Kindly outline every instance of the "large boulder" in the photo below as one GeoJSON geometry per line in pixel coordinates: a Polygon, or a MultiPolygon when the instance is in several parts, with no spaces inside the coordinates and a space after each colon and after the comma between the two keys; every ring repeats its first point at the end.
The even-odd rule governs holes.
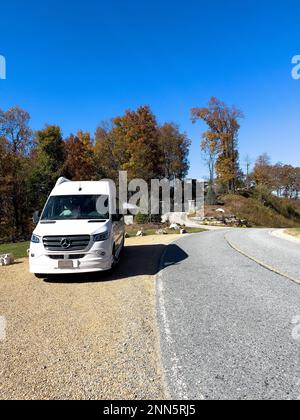
{"type": "Polygon", "coordinates": [[[0,255],[0,266],[8,266],[13,264],[14,262],[14,256],[11,254],[2,254],[4,255],[0,255]]]}
{"type": "Polygon", "coordinates": [[[175,224],[182,226],[186,226],[186,225],[188,222],[188,215],[187,213],[177,212],[179,213],[176,212],[172,213],[167,213],[162,216],[162,222],[170,224],[170,225],[175,224]]]}

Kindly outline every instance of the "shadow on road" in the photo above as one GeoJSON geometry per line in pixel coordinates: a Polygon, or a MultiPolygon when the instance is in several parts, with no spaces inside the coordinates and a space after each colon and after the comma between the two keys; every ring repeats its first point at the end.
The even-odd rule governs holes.
{"type": "Polygon", "coordinates": [[[54,275],[45,279],[45,282],[52,283],[59,283],[63,284],[78,283],[105,282],[123,280],[121,279],[147,275],[156,275],[159,270],[159,263],[162,255],[166,250],[166,256],[165,260],[168,266],[178,264],[188,258],[188,256],[178,245],[173,244],[171,245],[153,245],[133,246],[125,247],[118,266],[113,272],[91,273],[83,274],[59,275],[54,275]]]}

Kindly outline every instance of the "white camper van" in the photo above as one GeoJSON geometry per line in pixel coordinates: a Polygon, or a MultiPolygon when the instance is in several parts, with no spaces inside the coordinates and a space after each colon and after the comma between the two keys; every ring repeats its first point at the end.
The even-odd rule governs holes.
{"type": "Polygon", "coordinates": [[[30,253],[30,272],[39,277],[56,274],[85,273],[110,270],[118,261],[121,252],[124,246],[125,232],[124,216],[118,213],[115,202],[115,193],[109,181],[89,182],[73,182],[61,177],[49,197],[41,215],[35,214],[34,218],[37,225],[31,238],[30,253]]]}

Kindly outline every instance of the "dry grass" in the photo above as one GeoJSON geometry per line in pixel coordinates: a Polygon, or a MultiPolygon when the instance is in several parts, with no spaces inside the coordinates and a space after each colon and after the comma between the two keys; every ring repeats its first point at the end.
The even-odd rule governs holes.
{"type": "Polygon", "coordinates": [[[228,195],[223,198],[225,203],[225,207],[239,218],[243,219],[247,219],[252,226],[262,227],[285,228],[291,228],[300,227],[300,208],[299,204],[290,200],[280,199],[273,196],[259,197],[254,195],[250,199],[239,195],[228,195]]]}
{"type": "Polygon", "coordinates": [[[29,248],[30,244],[27,242],[19,242],[21,243],[9,244],[1,244],[0,247],[0,254],[9,254],[9,253],[13,254],[16,259],[23,258],[27,257],[27,251],[29,248]]]}
{"type": "Polygon", "coordinates": [[[285,232],[290,235],[295,237],[300,238],[300,228],[296,228],[294,229],[287,229],[285,232]]]}

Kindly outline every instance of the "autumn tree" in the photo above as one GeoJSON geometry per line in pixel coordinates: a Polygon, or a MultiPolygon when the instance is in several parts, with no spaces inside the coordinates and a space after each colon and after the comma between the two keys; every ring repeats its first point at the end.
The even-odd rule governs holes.
{"type": "Polygon", "coordinates": [[[215,188],[215,180],[216,164],[218,155],[217,142],[209,140],[209,134],[207,134],[206,138],[204,138],[201,144],[201,149],[204,161],[208,168],[209,172],[209,183],[206,196],[206,205],[215,205],[217,201],[217,196],[215,188]]]}
{"type": "Polygon", "coordinates": [[[118,137],[113,129],[113,121],[104,122],[96,128],[95,137],[95,146],[94,150],[95,156],[96,173],[99,175],[99,179],[102,177],[110,179],[116,181],[118,177],[118,173],[125,161],[126,157],[126,151],[124,148],[125,144],[118,137]]]}
{"type": "Polygon", "coordinates": [[[115,154],[119,157],[120,169],[128,172],[129,179],[140,178],[148,182],[152,179],[158,177],[163,176],[161,162],[162,158],[159,145],[159,132],[156,118],[148,106],[143,106],[134,111],[126,111],[125,116],[114,118],[113,125],[112,134],[115,140],[115,154]]]}
{"type": "Polygon", "coordinates": [[[22,109],[18,107],[14,107],[5,112],[0,109],[0,137],[6,139],[9,145],[10,150],[14,156],[28,156],[32,146],[33,142],[33,136],[32,131],[29,127],[29,123],[30,117],[29,113],[22,109]]]}
{"type": "MultiPolygon", "coordinates": [[[[300,168],[293,167],[292,165],[282,165],[280,168],[280,172],[279,185],[281,186],[281,190],[284,197],[291,199],[298,199],[299,195],[300,187],[300,168]]],[[[273,166],[275,172],[278,166],[278,165],[273,166]]]]}
{"type": "Polygon", "coordinates": [[[13,233],[11,216],[12,210],[11,202],[10,197],[10,187],[12,179],[11,166],[11,162],[9,154],[9,147],[8,143],[5,138],[0,138],[0,237],[2,238],[6,236],[12,236],[13,233]]]}
{"type": "Polygon", "coordinates": [[[274,175],[272,168],[271,161],[270,157],[266,153],[259,156],[256,161],[253,172],[252,177],[256,184],[257,185],[263,185],[269,189],[269,190],[273,190],[275,188],[274,175]]]}
{"type": "Polygon", "coordinates": [[[271,192],[276,192],[279,197],[284,197],[290,199],[299,199],[300,183],[300,168],[290,165],[286,165],[279,163],[272,165],[270,157],[266,154],[263,155],[259,156],[255,165],[252,176],[256,184],[257,185],[261,185],[268,189],[271,192]]]}
{"type": "Polygon", "coordinates": [[[148,181],[154,178],[184,178],[188,172],[189,166],[188,157],[189,153],[190,141],[185,133],[181,133],[178,127],[174,124],[168,123],[158,126],[156,119],[148,106],[138,108],[136,111],[128,111],[122,116],[117,117],[108,123],[102,123],[97,129],[95,135],[96,142],[95,147],[95,151],[97,166],[106,177],[113,179],[117,179],[118,171],[123,170],[128,172],[129,179],[137,178],[141,178],[148,181]]]}
{"type": "Polygon", "coordinates": [[[94,144],[89,132],[78,131],[77,135],[71,135],[66,141],[66,153],[65,172],[66,176],[73,180],[90,180],[97,179],[96,172],[94,152],[94,144]]]}
{"type": "Polygon", "coordinates": [[[226,186],[228,192],[235,192],[238,178],[240,173],[239,168],[238,135],[240,127],[239,122],[243,115],[239,110],[234,107],[230,107],[216,98],[212,98],[207,107],[201,108],[196,108],[192,109],[192,121],[195,122],[202,119],[208,126],[208,130],[203,135],[203,140],[202,147],[209,147],[217,152],[216,171],[218,180],[226,186]]]}
{"type": "Polygon", "coordinates": [[[30,169],[29,156],[32,145],[33,135],[29,125],[30,116],[27,112],[18,107],[14,107],[5,112],[0,109],[0,137],[2,145],[6,151],[1,157],[1,166],[6,168],[1,181],[5,186],[6,192],[4,198],[7,207],[11,209],[10,215],[10,220],[7,220],[8,225],[14,227],[12,234],[12,239],[27,233],[28,219],[28,214],[27,209],[29,205],[29,195],[28,174],[30,169]],[[5,158],[8,162],[3,162],[5,158]]]}
{"type": "Polygon", "coordinates": [[[161,167],[160,174],[165,176],[168,179],[183,179],[187,175],[189,168],[189,162],[188,160],[189,150],[191,143],[186,134],[180,132],[179,127],[171,123],[166,123],[159,128],[159,143],[161,163],[161,167]]]}
{"type": "Polygon", "coordinates": [[[276,191],[278,197],[281,197],[283,192],[284,186],[283,187],[284,181],[284,166],[282,163],[278,163],[273,166],[270,164],[268,168],[269,170],[269,180],[271,179],[268,184],[271,185],[271,189],[275,191],[276,191]]]}
{"type": "Polygon", "coordinates": [[[205,162],[207,165],[209,172],[209,183],[211,188],[213,188],[215,178],[216,164],[217,159],[218,155],[218,145],[216,140],[215,142],[215,137],[209,135],[211,134],[207,133],[201,144],[201,150],[203,154],[203,158],[205,162]]]}

